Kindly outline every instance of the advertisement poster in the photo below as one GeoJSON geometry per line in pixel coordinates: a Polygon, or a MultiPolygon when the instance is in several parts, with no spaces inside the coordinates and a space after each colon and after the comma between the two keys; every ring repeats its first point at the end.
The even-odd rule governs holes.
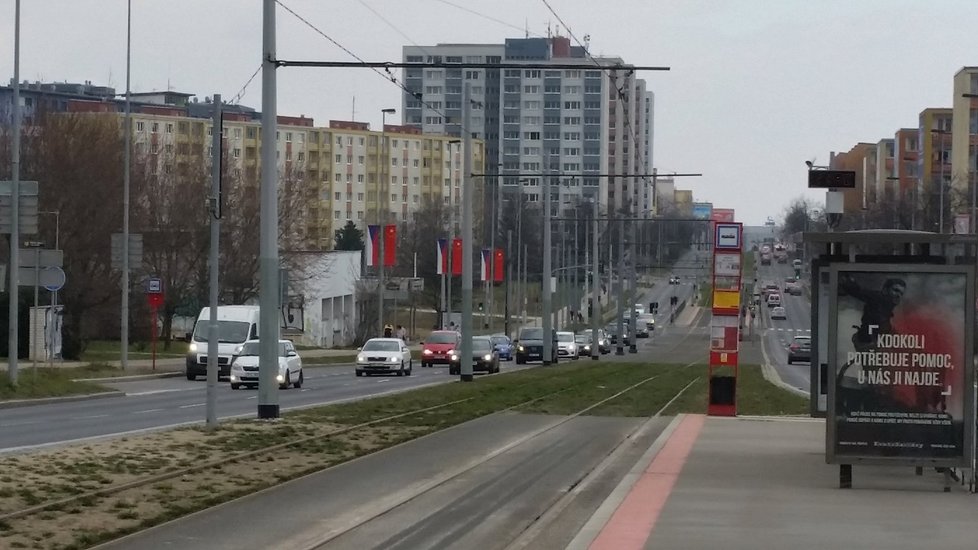
{"type": "Polygon", "coordinates": [[[710,220],[712,216],[712,203],[692,203],[692,214],[693,218],[701,220],[710,220]]]}
{"type": "Polygon", "coordinates": [[[852,265],[833,268],[834,308],[832,359],[830,369],[834,391],[830,401],[835,458],[837,462],[846,462],[842,458],[961,462],[971,458],[968,449],[970,433],[965,421],[970,413],[970,339],[965,329],[970,319],[968,273],[964,268],[897,265],[852,265]]]}

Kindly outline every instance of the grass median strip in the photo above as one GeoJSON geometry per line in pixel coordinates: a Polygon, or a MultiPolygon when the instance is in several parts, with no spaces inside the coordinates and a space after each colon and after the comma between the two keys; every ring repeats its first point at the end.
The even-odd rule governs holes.
{"type": "Polygon", "coordinates": [[[75,378],[95,377],[91,373],[98,370],[89,370],[83,371],[74,368],[66,369],[40,367],[36,369],[30,368],[24,368],[19,371],[18,382],[17,386],[11,385],[4,372],[1,376],[4,378],[0,383],[0,400],[32,399],[50,397],[59,397],[90,394],[108,391],[108,389],[93,383],[76,381],[75,378]]]}
{"type": "MultiPolygon", "coordinates": [[[[302,410],[273,421],[243,420],[224,422],[217,431],[189,428],[84,444],[27,454],[0,456],[0,548],[82,548],[132,532],[439,430],[537,399],[517,412],[567,414],[583,408],[650,377],[656,378],[587,413],[597,415],[646,416],[653,414],[689,382],[704,375],[705,368],[621,363],[581,364],[527,370],[481,378],[472,384],[452,383],[362,401],[302,410]],[[18,513],[33,506],[40,509],[24,515],[18,513]],[[201,472],[192,469],[203,464],[213,464],[201,472]],[[133,484],[152,476],[154,482],[133,484]],[[261,450],[280,446],[265,455],[261,450]],[[408,411],[412,414],[389,418],[408,411]]],[[[677,400],[678,411],[703,412],[705,401],[677,400]]],[[[760,380],[769,387],[744,391],[748,397],[759,390],[758,401],[783,391],[760,380]]]]}

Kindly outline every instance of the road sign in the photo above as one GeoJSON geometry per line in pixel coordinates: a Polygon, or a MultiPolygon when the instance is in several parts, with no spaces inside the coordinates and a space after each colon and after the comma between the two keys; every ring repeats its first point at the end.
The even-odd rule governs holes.
{"type": "MultiPolygon", "coordinates": [[[[129,265],[130,269],[137,269],[142,266],[143,244],[143,235],[130,233],[129,238],[129,265]]],[[[111,267],[115,270],[122,270],[122,253],[123,235],[120,233],[114,233],[111,237],[111,267]]]]}
{"type": "Polygon", "coordinates": [[[19,265],[22,267],[33,267],[36,265],[42,268],[49,267],[63,267],[63,250],[33,248],[23,249],[19,249],[19,265]]]}
{"type": "Polygon", "coordinates": [[[41,281],[39,281],[44,288],[49,291],[54,292],[61,290],[66,282],[66,275],[62,268],[58,266],[51,266],[41,269],[41,281]]]}
{"type": "Polygon", "coordinates": [[[18,285],[30,287],[37,286],[45,288],[63,286],[65,282],[65,276],[63,271],[59,267],[57,270],[44,268],[28,267],[19,267],[18,272],[18,285]]]}
{"type": "Polygon", "coordinates": [[[147,282],[147,288],[146,292],[149,294],[162,294],[163,290],[162,280],[159,278],[149,278],[147,282]]]}
{"type": "MultiPolygon", "coordinates": [[[[21,235],[30,235],[38,233],[38,183],[34,181],[21,181],[19,185],[19,199],[18,203],[19,211],[19,230],[21,235]]],[[[9,234],[12,230],[12,181],[0,181],[0,233],[9,234]]]]}

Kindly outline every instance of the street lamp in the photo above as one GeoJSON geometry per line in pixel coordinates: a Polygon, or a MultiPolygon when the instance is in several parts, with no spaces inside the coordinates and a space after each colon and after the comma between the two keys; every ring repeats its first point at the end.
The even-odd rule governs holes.
{"type": "MultiPolygon", "coordinates": [[[[978,217],[978,212],[975,211],[978,209],[978,186],[971,176],[973,171],[978,171],[978,166],[968,166],[968,177],[971,188],[971,205],[970,230],[972,233],[976,233],[976,217],[978,217]]],[[[978,99],[978,94],[970,93],[963,93],[961,97],[969,99],[978,99]]],[[[971,138],[970,140],[971,130],[969,126],[968,138],[969,144],[969,163],[970,165],[971,143],[971,138]]]]}
{"type": "Polygon", "coordinates": [[[386,135],[385,131],[387,114],[392,114],[396,112],[394,108],[381,109],[382,117],[381,138],[378,149],[378,161],[381,165],[378,176],[377,219],[379,233],[378,238],[378,336],[384,335],[384,263],[385,256],[384,245],[386,234],[386,228],[385,224],[387,216],[386,208],[382,208],[386,202],[386,189],[387,179],[386,166],[390,162],[389,155],[384,155],[386,148],[386,135]]]}
{"type": "Polygon", "coordinates": [[[945,156],[945,141],[944,136],[952,133],[946,130],[935,128],[930,129],[931,134],[938,134],[940,137],[940,156],[939,160],[940,164],[939,199],[939,205],[940,209],[939,216],[939,229],[938,233],[944,233],[944,223],[945,183],[944,178],[945,156]]]}

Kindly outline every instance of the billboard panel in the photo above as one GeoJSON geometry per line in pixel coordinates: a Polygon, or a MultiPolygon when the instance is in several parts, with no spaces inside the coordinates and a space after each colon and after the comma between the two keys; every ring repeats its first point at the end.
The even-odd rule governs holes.
{"type": "Polygon", "coordinates": [[[735,221],[735,213],[734,209],[713,208],[710,220],[717,222],[731,223],[735,221]]]}
{"type": "Polygon", "coordinates": [[[693,218],[703,220],[710,220],[712,216],[712,203],[692,203],[692,214],[693,218]]]}
{"type": "Polygon", "coordinates": [[[973,272],[970,267],[867,264],[832,265],[829,334],[829,407],[827,433],[827,455],[830,462],[849,464],[861,462],[898,463],[958,466],[970,465],[974,419],[971,403],[972,365],[972,335],[967,331],[974,319],[973,272]]]}

